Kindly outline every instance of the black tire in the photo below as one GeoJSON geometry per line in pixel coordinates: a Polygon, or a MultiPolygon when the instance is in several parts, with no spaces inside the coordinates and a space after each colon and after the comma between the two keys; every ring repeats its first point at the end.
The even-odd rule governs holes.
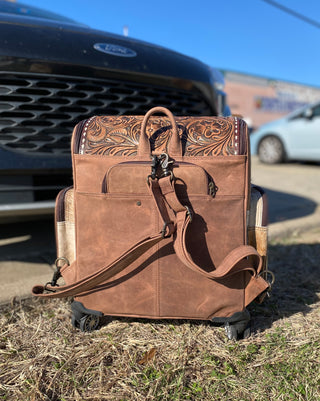
{"type": "Polygon", "coordinates": [[[259,144],[258,151],[258,155],[261,162],[267,164],[275,164],[283,162],[285,158],[285,152],[284,147],[280,139],[274,135],[270,135],[263,138],[259,144]]]}

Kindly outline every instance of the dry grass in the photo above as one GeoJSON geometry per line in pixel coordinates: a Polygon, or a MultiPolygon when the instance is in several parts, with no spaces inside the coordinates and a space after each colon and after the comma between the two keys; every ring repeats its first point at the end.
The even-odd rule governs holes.
{"type": "Polygon", "coordinates": [[[250,338],[239,342],[228,341],[222,328],[211,327],[210,323],[178,321],[159,322],[116,319],[110,321],[98,331],[83,334],[71,327],[69,302],[56,300],[45,302],[33,299],[8,305],[2,308],[0,319],[0,400],[48,400],[52,401],[75,400],[233,400],[241,401],[278,400],[320,400],[320,302],[320,230],[311,233],[295,236],[278,241],[270,245],[270,268],[275,271],[277,278],[272,297],[261,306],[252,306],[251,311],[254,320],[253,334],[250,338]]]}

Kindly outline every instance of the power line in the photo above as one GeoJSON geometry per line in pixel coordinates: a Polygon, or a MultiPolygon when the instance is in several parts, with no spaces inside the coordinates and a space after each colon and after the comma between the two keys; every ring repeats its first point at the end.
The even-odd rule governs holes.
{"type": "Polygon", "coordinates": [[[261,0],[268,4],[285,12],[288,14],[292,15],[297,18],[303,21],[320,29],[320,23],[308,17],[289,8],[282,5],[275,1],[271,0],[261,0]]]}

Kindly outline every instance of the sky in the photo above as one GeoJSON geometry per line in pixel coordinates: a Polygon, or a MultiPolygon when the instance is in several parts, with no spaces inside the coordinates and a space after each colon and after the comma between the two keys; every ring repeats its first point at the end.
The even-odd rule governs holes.
{"type": "Polygon", "coordinates": [[[320,28],[320,0],[277,0],[277,2],[319,23],[318,27],[307,23],[261,0],[101,0],[21,0],[23,3],[43,8],[66,16],[93,28],[122,35],[124,26],[128,27],[129,37],[139,39],[163,46],[198,59],[212,67],[320,87],[320,55],[319,50],[320,28]]]}

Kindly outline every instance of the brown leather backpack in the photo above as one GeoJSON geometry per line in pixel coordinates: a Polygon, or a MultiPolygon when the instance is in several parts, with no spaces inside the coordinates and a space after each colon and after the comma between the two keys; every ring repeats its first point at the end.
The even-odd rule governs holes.
{"type": "Polygon", "coordinates": [[[267,235],[265,202],[260,190],[250,186],[250,158],[247,130],[244,121],[235,117],[174,117],[168,109],[158,107],[150,110],[145,116],[107,116],[93,117],[77,125],[73,131],[72,148],[74,187],[61,192],[56,201],[57,272],[51,283],[45,286],[36,286],[33,290],[34,295],[45,297],[76,297],[72,305],[74,326],[87,330],[95,329],[102,315],[168,319],[203,319],[225,324],[230,339],[248,334],[249,317],[246,307],[267,292],[270,286],[266,279],[266,253],[267,235]],[[65,285],[56,286],[59,275],[64,277],[65,285]],[[164,113],[164,117],[153,114],[164,113]]]}

